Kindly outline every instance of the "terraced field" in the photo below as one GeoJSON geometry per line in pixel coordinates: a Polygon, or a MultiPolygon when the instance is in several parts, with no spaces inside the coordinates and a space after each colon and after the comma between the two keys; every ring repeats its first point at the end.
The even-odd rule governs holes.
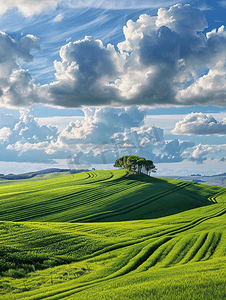
{"type": "Polygon", "coordinates": [[[36,182],[0,186],[0,281],[0,299],[49,299],[168,299],[226,299],[226,287],[225,283],[226,263],[226,189],[214,186],[207,186],[175,180],[151,178],[146,176],[129,176],[122,170],[114,171],[98,171],[65,176],[36,182]]]}

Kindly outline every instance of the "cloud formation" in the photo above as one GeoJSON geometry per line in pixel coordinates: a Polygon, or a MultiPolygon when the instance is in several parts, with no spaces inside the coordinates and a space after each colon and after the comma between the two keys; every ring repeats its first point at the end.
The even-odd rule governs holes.
{"type": "Polygon", "coordinates": [[[54,66],[56,70],[56,80],[48,86],[44,87],[50,95],[51,102],[55,105],[67,107],[78,107],[82,105],[105,105],[110,104],[115,97],[118,98],[116,89],[106,85],[106,82],[116,77],[118,73],[119,63],[118,55],[114,50],[113,46],[109,45],[105,48],[100,40],[95,40],[91,37],[85,37],[85,39],[73,43],[71,42],[61,48],[60,53],[61,61],[55,61],[54,66]]]}
{"type": "Polygon", "coordinates": [[[190,158],[190,160],[195,161],[198,163],[203,163],[203,161],[207,160],[207,156],[211,155],[212,154],[216,154],[222,151],[225,151],[226,149],[226,144],[216,145],[204,145],[200,144],[196,146],[195,149],[192,154],[190,158]]]}
{"type": "Polygon", "coordinates": [[[226,135],[226,118],[225,118],[221,121],[217,121],[214,117],[208,114],[198,113],[191,113],[184,117],[184,119],[176,123],[174,128],[171,132],[174,134],[179,135],[210,135],[214,134],[221,135],[226,135]]]}
{"type": "Polygon", "coordinates": [[[28,70],[22,69],[18,61],[23,61],[28,63],[33,60],[33,56],[30,51],[34,49],[36,50],[40,50],[39,42],[38,38],[30,34],[25,36],[18,42],[13,39],[4,32],[0,32],[0,42],[1,46],[0,53],[0,93],[1,105],[7,107],[15,107],[28,106],[33,104],[37,101],[38,103],[37,87],[34,83],[31,75],[28,70]]]}
{"type": "MultiPolygon", "coordinates": [[[[11,120],[7,127],[3,122],[0,131],[0,141],[1,159],[7,161],[24,161],[37,162],[42,161],[47,163],[51,163],[56,159],[65,159],[69,155],[73,155],[74,159],[79,152],[84,153],[83,158],[92,162],[96,156],[98,161],[102,162],[101,158],[100,149],[103,144],[106,148],[102,150],[109,152],[112,164],[115,159],[115,151],[117,140],[113,141],[113,137],[115,133],[130,134],[130,128],[137,128],[141,131],[145,131],[142,127],[146,112],[135,107],[123,109],[105,108],[100,109],[88,108],[84,108],[84,120],[70,123],[61,133],[56,126],[39,125],[38,120],[33,117],[28,109],[21,109],[19,120],[11,120]]],[[[2,122],[4,119],[8,122],[8,118],[2,114],[2,122]]]]}
{"type": "Polygon", "coordinates": [[[39,125],[38,120],[31,115],[29,109],[24,109],[20,110],[20,116],[18,120],[14,120],[12,124],[0,128],[0,148],[2,161],[54,163],[56,160],[61,159],[67,160],[69,168],[90,168],[92,164],[99,164],[114,163],[118,157],[128,154],[138,155],[152,160],[156,163],[167,163],[180,162],[186,160],[194,161],[198,163],[202,163],[209,158],[216,157],[221,151],[222,155],[226,155],[226,145],[196,145],[191,141],[181,141],[177,139],[168,141],[164,139],[164,133],[162,129],[154,125],[150,126],[144,126],[146,111],[135,107],[117,109],[109,108],[84,108],[84,118],[80,121],[70,122],[66,128],[60,132],[56,126],[39,125]]]}
{"type": "Polygon", "coordinates": [[[114,48],[111,44],[104,46],[100,40],[95,40],[91,37],[65,45],[60,50],[61,61],[54,61],[56,72],[56,80],[46,87],[49,97],[49,103],[60,106],[77,107],[84,105],[115,105],[119,106],[138,105],[154,106],[159,105],[202,105],[213,104],[221,106],[226,106],[225,96],[226,86],[224,67],[222,63],[226,58],[226,36],[224,26],[203,35],[202,31],[209,26],[202,11],[187,5],[176,4],[169,9],[159,8],[157,16],[141,15],[136,22],[129,20],[123,29],[125,39],[114,48]]]}
{"type": "Polygon", "coordinates": [[[20,109],[20,117],[11,124],[0,129],[0,143],[1,159],[2,161],[39,162],[50,163],[54,161],[52,157],[48,157],[47,153],[49,152],[53,153],[53,151],[49,151],[49,146],[56,140],[58,135],[58,131],[57,127],[53,126],[48,126],[44,125],[40,126],[35,118],[30,114],[29,110],[25,109],[20,109]]]}
{"type": "Polygon", "coordinates": [[[32,15],[41,13],[44,10],[50,9],[54,9],[56,8],[58,3],[62,2],[62,0],[11,0],[3,1],[5,0],[0,0],[0,14],[4,14],[7,10],[14,8],[18,8],[18,11],[22,13],[23,15],[27,17],[31,17],[32,15]]]}
{"type": "Polygon", "coordinates": [[[39,14],[47,10],[52,10],[56,9],[58,5],[75,8],[87,8],[92,7],[92,8],[115,9],[132,9],[151,8],[155,8],[161,6],[168,6],[173,4],[178,1],[169,0],[156,3],[156,1],[152,0],[140,0],[132,1],[125,0],[119,1],[113,0],[115,1],[105,0],[82,0],[84,1],[78,0],[8,0],[6,1],[0,0],[0,14],[4,14],[8,10],[13,8],[17,8],[19,12],[21,12],[24,16],[29,17],[35,14],[39,14]]]}
{"type": "Polygon", "coordinates": [[[187,4],[183,5],[178,4],[167,9],[162,7],[158,11],[157,16],[141,15],[137,21],[129,20],[123,28],[124,40],[115,47],[110,44],[104,45],[102,41],[89,36],[77,41],[68,43],[60,48],[60,60],[54,61],[55,75],[55,80],[49,84],[37,86],[28,70],[23,70],[19,64],[20,59],[28,62],[33,59],[31,49],[39,49],[38,38],[28,35],[17,42],[4,33],[0,33],[0,41],[4,46],[0,54],[0,71],[2,86],[0,84],[0,93],[1,105],[8,107],[32,106],[37,103],[47,104],[51,106],[66,107],[99,106],[125,107],[136,105],[157,106],[174,105],[209,105],[226,106],[226,86],[224,61],[226,60],[226,31],[224,26],[206,33],[202,33],[208,24],[203,12],[187,4]]]}
{"type": "Polygon", "coordinates": [[[65,3],[69,5],[70,6],[75,8],[86,7],[98,8],[109,9],[115,9],[113,10],[122,9],[132,9],[153,8],[157,8],[160,6],[169,6],[176,3],[178,1],[168,0],[164,1],[160,1],[157,3],[153,0],[134,0],[136,1],[123,0],[119,1],[115,0],[82,0],[84,1],[76,0],[71,0],[65,3]]]}
{"type": "Polygon", "coordinates": [[[9,137],[12,133],[10,129],[11,128],[5,127],[4,127],[0,129],[0,143],[3,143],[9,140],[9,137]]]}
{"type": "MultiPolygon", "coordinates": [[[[131,153],[135,151],[143,151],[146,145],[149,150],[149,156],[153,147],[151,144],[153,139],[157,140],[156,137],[151,131],[151,126],[147,127],[143,127],[146,111],[140,110],[137,106],[124,109],[106,108],[83,108],[84,114],[84,119],[81,121],[71,122],[59,135],[56,143],[51,146],[56,148],[60,147],[69,151],[71,156],[77,161],[80,158],[81,163],[114,163],[115,159],[121,154],[131,153]]],[[[163,138],[163,133],[161,129],[156,130],[160,130],[158,138],[160,142],[163,138]]]]}
{"type": "Polygon", "coordinates": [[[177,139],[174,139],[176,140],[166,142],[164,147],[162,151],[163,155],[161,157],[161,162],[180,162],[184,160],[184,151],[195,146],[195,143],[190,141],[181,141],[177,139]]]}

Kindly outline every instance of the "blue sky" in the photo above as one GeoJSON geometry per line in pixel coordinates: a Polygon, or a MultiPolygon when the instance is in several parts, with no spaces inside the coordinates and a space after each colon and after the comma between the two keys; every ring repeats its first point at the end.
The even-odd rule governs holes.
{"type": "Polygon", "coordinates": [[[128,1],[29,0],[0,1],[0,169],[0,173],[19,173],[51,167],[70,168],[80,169],[84,167],[111,168],[116,158],[125,154],[135,154],[153,160],[157,167],[159,175],[183,175],[198,173],[210,175],[225,172],[226,160],[226,67],[225,63],[226,55],[226,1],[213,2],[209,1],[128,1]]]}

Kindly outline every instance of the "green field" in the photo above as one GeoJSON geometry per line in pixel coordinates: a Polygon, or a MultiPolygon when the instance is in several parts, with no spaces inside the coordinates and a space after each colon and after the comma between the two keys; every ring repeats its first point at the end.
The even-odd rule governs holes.
{"type": "Polygon", "coordinates": [[[115,170],[113,171],[93,171],[76,174],[50,178],[46,175],[31,181],[0,185],[0,299],[24,299],[70,299],[180,299],[226,299],[226,188],[192,183],[173,179],[155,178],[144,175],[128,175],[125,170],[115,170]]]}

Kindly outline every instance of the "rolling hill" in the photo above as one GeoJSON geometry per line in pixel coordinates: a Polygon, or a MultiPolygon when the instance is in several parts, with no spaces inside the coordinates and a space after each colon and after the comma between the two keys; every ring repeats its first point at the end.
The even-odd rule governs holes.
{"type": "Polygon", "coordinates": [[[145,176],[128,175],[125,170],[93,171],[48,179],[44,176],[42,181],[36,181],[0,186],[0,299],[34,299],[142,299],[224,299],[226,295],[225,277],[226,271],[226,188],[199,184],[172,179],[156,178],[145,176]]]}

